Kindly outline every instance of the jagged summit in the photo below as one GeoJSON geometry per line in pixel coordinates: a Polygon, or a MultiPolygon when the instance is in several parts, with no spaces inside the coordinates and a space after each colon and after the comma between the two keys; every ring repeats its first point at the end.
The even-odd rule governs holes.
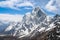
{"type": "Polygon", "coordinates": [[[42,15],[46,15],[44,11],[39,7],[36,7],[32,12],[33,16],[35,14],[36,15],[37,13],[37,16],[42,15]]]}

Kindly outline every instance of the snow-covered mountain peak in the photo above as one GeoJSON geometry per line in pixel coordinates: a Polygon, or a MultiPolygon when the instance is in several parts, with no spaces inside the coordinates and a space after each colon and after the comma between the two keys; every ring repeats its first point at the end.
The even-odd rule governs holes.
{"type": "Polygon", "coordinates": [[[28,13],[24,16],[21,24],[19,28],[18,26],[18,30],[15,31],[14,35],[20,36],[18,37],[24,36],[28,34],[29,34],[35,30],[37,30],[41,28],[41,27],[45,27],[48,23],[47,19],[47,15],[38,7],[39,8],[35,8],[32,12],[33,13],[28,13]],[[43,24],[44,24],[44,25],[43,26],[43,24]],[[24,34],[21,34],[22,33],[24,34]]]}
{"type": "Polygon", "coordinates": [[[41,8],[37,7],[30,13],[25,14],[21,22],[9,22],[8,28],[7,26],[4,32],[8,34],[13,34],[11,35],[16,36],[20,38],[26,36],[27,35],[34,35],[37,31],[42,32],[43,31],[47,31],[53,28],[56,27],[54,25],[55,19],[56,18],[57,19],[56,17],[55,16],[55,18],[51,18],[52,17],[47,16],[41,8]],[[53,26],[54,26],[54,27],[51,27],[53,26]],[[33,33],[34,34],[32,34],[32,33],[33,33]]]}

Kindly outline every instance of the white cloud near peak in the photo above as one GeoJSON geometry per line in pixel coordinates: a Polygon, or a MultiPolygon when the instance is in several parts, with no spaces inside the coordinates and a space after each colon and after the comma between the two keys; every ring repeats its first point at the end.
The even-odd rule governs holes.
{"type": "Polygon", "coordinates": [[[18,15],[6,14],[0,14],[0,20],[7,21],[17,22],[21,22],[22,20],[23,15],[18,15]]]}
{"type": "Polygon", "coordinates": [[[60,8],[60,0],[56,0],[56,3],[59,8],[60,8]]]}
{"type": "Polygon", "coordinates": [[[47,3],[46,8],[47,9],[50,11],[53,11],[57,10],[56,6],[54,5],[52,5],[54,1],[55,0],[51,0],[47,3]]]}
{"type": "Polygon", "coordinates": [[[51,0],[46,4],[45,8],[49,11],[53,11],[51,12],[58,13],[59,15],[60,11],[60,0],[51,0]],[[55,2],[55,3],[54,4],[54,2],[55,2]]]}

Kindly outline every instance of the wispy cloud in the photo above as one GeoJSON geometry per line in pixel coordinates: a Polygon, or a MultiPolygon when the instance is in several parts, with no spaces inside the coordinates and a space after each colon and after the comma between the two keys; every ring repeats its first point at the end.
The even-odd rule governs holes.
{"type": "Polygon", "coordinates": [[[51,12],[58,13],[59,15],[60,11],[60,0],[50,0],[45,7],[48,11],[53,11],[51,12]]]}
{"type": "Polygon", "coordinates": [[[21,22],[23,15],[18,15],[6,14],[0,14],[0,20],[6,21],[17,22],[21,22]]]}
{"type": "Polygon", "coordinates": [[[33,7],[33,4],[31,2],[27,1],[20,4],[17,4],[17,7],[25,6],[29,6],[33,7]]]}
{"type": "Polygon", "coordinates": [[[53,11],[57,10],[56,6],[54,4],[53,6],[54,0],[50,0],[47,4],[46,7],[49,11],[53,11]]]}
{"type": "Polygon", "coordinates": [[[59,8],[60,8],[60,0],[56,0],[56,3],[59,8]]]}
{"type": "Polygon", "coordinates": [[[8,7],[14,9],[19,9],[15,7],[14,7],[16,3],[16,2],[11,0],[8,0],[0,2],[0,7],[8,7]],[[14,3],[15,3],[15,4],[14,5],[14,3]]]}
{"type": "Polygon", "coordinates": [[[34,6],[33,3],[32,3],[28,1],[16,0],[8,0],[0,2],[0,7],[6,7],[14,9],[20,9],[17,7],[28,6],[32,6],[33,7],[34,6]]]}

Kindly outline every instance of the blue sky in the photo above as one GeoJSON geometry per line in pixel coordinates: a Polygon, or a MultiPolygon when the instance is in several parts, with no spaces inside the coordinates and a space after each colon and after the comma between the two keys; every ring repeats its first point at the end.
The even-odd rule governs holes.
{"type": "MultiPolygon", "coordinates": [[[[6,14],[4,13],[9,14],[7,13],[12,14],[22,14],[23,15],[28,12],[32,12],[32,9],[24,9],[24,7],[20,7],[20,10],[11,9],[11,8],[0,7],[0,13],[6,14]]],[[[30,7],[29,6],[29,8],[30,8],[30,7]]]]}
{"type": "MultiPolygon", "coordinates": [[[[12,14],[14,16],[18,15],[16,16],[20,15],[21,18],[21,15],[25,15],[27,13],[32,12],[33,9],[38,6],[42,9],[43,9],[43,10],[47,15],[52,16],[56,14],[56,13],[60,14],[60,1],[58,0],[0,0],[0,14],[1,14],[5,15],[3,14],[8,15],[6,14],[10,15],[9,18],[12,14]]],[[[4,17],[5,17],[5,16],[4,15],[4,17]]],[[[6,17],[7,19],[7,16],[6,17]]]]}
{"type": "MultiPolygon", "coordinates": [[[[28,12],[32,12],[32,11],[34,7],[39,6],[42,8],[45,9],[46,12],[49,9],[50,11],[48,11],[48,16],[51,12],[54,12],[54,8],[53,8],[56,5],[56,3],[55,4],[56,0],[55,1],[54,0],[0,0],[0,13],[5,14],[5,13],[8,13],[8,14],[24,14],[28,12]],[[48,6],[51,6],[51,8],[48,8],[48,6]],[[46,4],[48,9],[46,9],[46,4]],[[53,11],[50,10],[53,10],[53,11]],[[54,1],[54,2],[53,1],[54,1]],[[50,2],[50,3],[49,2],[50,2]],[[52,9],[51,9],[52,8],[52,9]],[[50,12],[50,13],[49,12],[50,12]]],[[[51,15],[53,15],[52,13],[51,15]]],[[[56,13],[56,12],[55,12],[56,13]]]]}

